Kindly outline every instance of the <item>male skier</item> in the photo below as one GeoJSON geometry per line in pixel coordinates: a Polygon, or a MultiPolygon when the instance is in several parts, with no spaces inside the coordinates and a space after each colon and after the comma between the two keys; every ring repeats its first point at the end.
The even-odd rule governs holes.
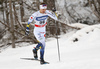
{"type": "Polygon", "coordinates": [[[36,36],[37,42],[38,40],[38,44],[33,50],[34,58],[37,59],[38,59],[37,51],[40,49],[40,64],[46,64],[48,63],[44,61],[44,56],[45,42],[45,37],[46,31],[46,27],[45,27],[47,23],[47,20],[48,16],[54,19],[55,20],[57,20],[57,16],[53,13],[52,14],[49,10],[45,10],[47,9],[47,5],[45,3],[41,3],[40,6],[40,10],[32,14],[29,19],[28,22],[26,29],[26,35],[30,34],[29,33],[29,27],[30,23],[34,20],[35,22],[34,26],[35,25],[34,29],[34,33],[33,31],[35,38],[36,36]]]}

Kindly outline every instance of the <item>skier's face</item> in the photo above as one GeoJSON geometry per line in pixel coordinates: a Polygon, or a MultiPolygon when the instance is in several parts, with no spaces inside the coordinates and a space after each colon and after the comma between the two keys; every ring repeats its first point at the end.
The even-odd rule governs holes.
{"type": "Polygon", "coordinates": [[[40,13],[45,13],[46,9],[40,9],[40,13]]]}

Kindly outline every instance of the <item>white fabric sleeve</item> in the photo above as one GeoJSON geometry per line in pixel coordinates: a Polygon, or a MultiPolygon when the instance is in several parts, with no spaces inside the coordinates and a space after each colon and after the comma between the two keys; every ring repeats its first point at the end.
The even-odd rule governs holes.
{"type": "Polygon", "coordinates": [[[53,18],[54,20],[58,20],[56,15],[55,14],[55,13],[50,12],[52,11],[46,10],[47,13],[49,17],[53,18]]]}
{"type": "Polygon", "coordinates": [[[35,17],[35,13],[31,15],[28,20],[28,24],[29,24],[33,21],[35,17]]]}

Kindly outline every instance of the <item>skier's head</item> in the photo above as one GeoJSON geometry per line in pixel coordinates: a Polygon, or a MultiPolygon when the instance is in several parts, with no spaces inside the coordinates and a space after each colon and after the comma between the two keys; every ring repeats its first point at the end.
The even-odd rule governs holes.
{"type": "Polygon", "coordinates": [[[44,2],[40,4],[40,13],[45,13],[45,12],[47,8],[47,6],[44,2]]]}

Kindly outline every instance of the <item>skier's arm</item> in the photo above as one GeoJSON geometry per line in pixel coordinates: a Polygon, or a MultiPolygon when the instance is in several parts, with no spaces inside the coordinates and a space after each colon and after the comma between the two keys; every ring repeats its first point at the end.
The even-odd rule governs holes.
{"type": "Polygon", "coordinates": [[[47,10],[47,12],[48,16],[54,19],[54,20],[58,20],[57,17],[58,16],[54,13],[51,13],[51,12],[47,10]]]}
{"type": "Polygon", "coordinates": [[[26,28],[26,30],[25,34],[28,35],[29,35],[29,28],[30,24],[34,19],[34,14],[32,14],[29,18],[26,28]]]}

